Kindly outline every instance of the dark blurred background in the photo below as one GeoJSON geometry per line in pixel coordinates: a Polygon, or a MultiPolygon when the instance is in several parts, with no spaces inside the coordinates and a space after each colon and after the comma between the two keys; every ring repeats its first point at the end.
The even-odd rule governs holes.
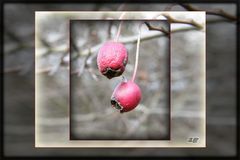
{"type": "MultiPolygon", "coordinates": [[[[121,4],[25,4],[16,4],[4,4],[4,69],[5,73],[4,78],[4,154],[7,156],[57,156],[105,155],[104,149],[43,149],[38,149],[34,147],[34,96],[35,91],[34,86],[34,11],[43,10],[49,11],[56,10],[99,10],[104,11],[117,10],[121,4]]],[[[207,147],[199,149],[109,149],[108,151],[109,155],[122,156],[190,156],[232,156],[236,154],[236,44],[236,21],[228,21],[221,17],[210,15],[206,19],[218,19],[213,23],[207,23],[207,104],[207,147]]],[[[122,10],[152,10],[163,11],[170,4],[126,4],[122,10]]],[[[228,13],[236,16],[236,4],[191,4],[204,10],[207,9],[222,9],[228,13]]],[[[171,10],[184,10],[181,6],[176,6],[171,10]]],[[[55,102],[61,105],[61,103],[55,102]]]]}

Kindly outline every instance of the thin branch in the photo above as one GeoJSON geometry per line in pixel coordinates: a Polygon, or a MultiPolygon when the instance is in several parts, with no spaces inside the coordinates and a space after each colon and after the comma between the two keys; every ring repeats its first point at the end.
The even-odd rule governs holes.
{"type": "Polygon", "coordinates": [[[10,49],[6,49],[4,53],[5,54],[12,54],[16,53],[21,50],[23,50],[27,48],[33,48],[34,46],[34,44],[29,44],[21,43],[22,42],[19,43],[14,47],[10,49]]]}
{"type": "MultiPolygon", "coordinates": [[[[142,35],[141,37],[141,41],[147,41],[147,40],[161,37],[165,36],[165,34],[161,32],[159,33],[151,33],[147,35],[142,35]]],[[[137,42],[137,36],[132,36],[128,37],[124,37],[119,40],[119,42],[126,44],[132,44],[137,42]]],[[[101,47],[102,43],[100,43],[90,48],[90,49],[93,54],[89,57],[87,61],[91,62],[95,57],[96,59],[98,49],[101,47]]],[[[18,67],[8,68],[4,69],[4,74],[13,73],[21,72],[22,68],[23,69],[25,68],[22,66],[16,66],[18,67]]],[[[187,27],[172,30],[171,33],[183,32],[188,31],[196,30],[196,28],[194,27],[189,27],[191,26],[187,27]]],[[[226,19],[219,19],[215,20],[209,20],[208,19],[207,24],[213,24],[218,23],[227,22],[226,19]]],[[[64,52],[68,52],[68,47],[53,47],[51,50],[55,51],[64,52]]],[[[78,53],[71,55],[74,56],[76,58],[80,56],[81,55],[87,55],[89,51],[89,49],[86,49],[78,53]]],[[[46,67],[48,68],[43,68],[38,70],[37,73],[39,74],[43,73],[47,73],[53,68],[49,67],[46,67]]],[[[65,67],[65,68],[69,69],[66,67],[65,67]]],[[[72,74],[74,74],[73,72],[72,74]]]]}
{"type": "Polygon", "coordinates": [[[8,68],[4,70],[4,73],[11,73],[20,72],[23,68],[23,66],[18,66],[16,67],[8,68]]]}
{"type": "Polygon", "coordinates": [[[96,81],[100,80],[99,79],[99,75],[98,75],[94,73],[94,69],[89,67],[88,66],[87,70],[90,74],[92,78],[96,81]]]}
{"type": "Polygon", "coordinates": [[[142,22],[139,26],[138,30],[139,30],[137,42],[136,53],[135,63],[134,70],[131,81],[134,82],[136,76],[138,64],[139,59],[138,61],[139,57],[139,49],[140,45],[141,33],[141,28],[143,23],[142,22]]]}
{"type": "Polygon", "coordinates": [[[47,74],[51,72],[53,68],[54,67],[48,67],[44,68],[38,69],[36,71],[37,74],[43,73],[47,73],[47,74]]]}
{"type": "Polygon", "coordinates": [[[166,34],[167,35],[169,35],[169,31],[168,31],[164,28],[163,27],[159,28],[155,27],[149,24],[151,23],[148,22],[144,22],[148,28],[150,30],[154,30],[162,32],[166,34]]]}
{"type": "Polygon", "coordinates": [[[80,51],[74,40],[74,39],[71,35],[70,39],[71,43],[71,48],[72,46],[73,51],[80,52],[80,51]]]}
{"type": "Polygon", "coordinates": [[[7,29],[6,29],[4,33],[10,38],[16,42],[18,43],[21,42],[21,39],[13,32],[7,29]]]}
{"type": "Polygon", "coordinates": [[[51,48],[51,47],[50,43],[45,40],[44,38],[40,37],[39,39],[43,45],[47,48],[51,48]]]}
{"type": "Polygon", "coordinates": [[[221,9],[216,9],[212,10],[202,9],[195,7],[189,4],[178,4],[187,10],[192,11],[206,11],[206,14],[219,16],[227,19],[231,21],[236,21],[237,19],[237,17],[228,13],[221,9]]]}
{"type": "MultiPolygon", "coordinates": [[[[113,24],[114,21],[109,21],[108,32],[108,39],[111,39],[111,32],[113,24]]],[[[125,5],[125,3],[121,4],[117,9],[117,11],[120,11],[124,9],[125,5]]]]}
{"type": "Polygon", "coordinates": [[[77,74],[79,78],[83,73],[85,68],[88,67],[87,60],[91,54],[91,52],[89,48],[89,52],[86,57],[84,57],[82,61],[83,61],[82,65],[79,67],[80,68],[75,71],[72,71],[71,73],[72,75],[77,74]]]}
{"type": "Polygon", "coordinates": [[[166,19],[167,17],[168,22],[171,23],[176,23],[187,24],[197,27],[198,29],[202,29],[203,27],[203,26],[192,19],[188,20],[182,20],[176,19],[172,17],[168,14],[162,14],[162,17],[163,15],[166,19]]]}
{"type": "MultiPolygon", "coordinates": [[[[141,37],[141,41],[145,41],[148,40],[165,36],[165,34],[161,32],[159,33],[151,33],[147,35],[142,35],[141,37]]],[[[120,39],[119,42],[126,44],[132,44],[137,42],[138,36],[132,36],[128,37],[125,37],[120,39]]],[[[101,46],[103,44],[99,44],[97,45],[90,48],[90,49],[93,54],[91,54],[91,56],[86,60],[91,62],[97,56],[97,52],[101,46]]],[[[15,68],[9,68],[4,70],[4,73],[8,73],[21,71],[24,67],[18,67],[17,69],[15,68]],[[11,71],[12,70],[14,71],[11,71]]],[[[38,75],[39,74],[44,73],[48,73],[54,68],[52,67],[47,67],[37,70],[38,75]]],[[[195,30],[195,28],[191,27],[185,27],[187,28],[176,29],[171,32],[172,33],[187,31],[195,30]]],[[[72,55],[77,57],[81,55],[87,55],[89,53],[89,49],[86,49],[76,55],[72,55]]],[[[51,50],[59,50],[58,48],[54,48],[51,50]]],[[[71,74],[75,74],[79,72],[75,72],[71,74]]],[[[66,48],[63,50],[67,51],[67,48],[66,48]]]]}
{"type": "MultiPolygon", "coordinates": [[[[141,37],[141,41],[145,41],[151,39],[157,38],[165,36],[165,33],[161,32],[157,33],[150,33],[146,35],[142,35],[141,37]]],[[[137,42],[138,36],[136,35],[134,36],[124,37],[120,39],[119,38],[119,42],[126,44],[132,44],[137,42]]],[[[91,62],[92,60],[92,59],[96,58],[97,54],[97,52],[101,46],[103,44],[99,44],[97,45],[92,47],[91,50],[91,52],[93,53],[89,58],[91,62]]],[[[187,26],[189,27],[185,27],[177,29],[172,30],[171,33],[186,31],[195,30],[197,29],[195,27],[187,26]]],[[[80,52],[78,56],[82,55],[86,55],[88,53],[88,49],[83,50],[81,53],[80,52]]]]}
{"type": "Polygon", "coordinates": [[[120,22],[116,36],[115,41],[118,42],[120,34],[123,21],[121,19],[123,18],[126,13],[127,12],[124,12],[120,15],[119,20],[121,20],[120,22]]]}

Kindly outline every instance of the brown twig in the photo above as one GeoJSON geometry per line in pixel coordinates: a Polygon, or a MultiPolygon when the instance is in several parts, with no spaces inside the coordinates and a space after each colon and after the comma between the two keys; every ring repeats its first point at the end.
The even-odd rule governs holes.
{"type": "Polygon", "coordinates": [[[193,6],[189,4],[178,4],[187,10],[192,11],[206,11],[206,14],[219,16],[227,19],[231,21],[236,21],[237,19],[237,17],[228,13],[221,9],[217,9],[211,10],[201,9],[193,6]]]}
{"type": "MultiPolygon", "coordinates": [[[[137,43],[137,36],[131,36],[129,37],[124,37],[120,39],[120,42],[127,44],[137,43]]],[[[24,68],[23,66],[16,66],[18,67],[8,68],[4,69],[4,74],[13,73],[17,73],[21,72],[24,68]]],[[[141,41],[145,41],[151,39],[157,38],[160,37],[165,36],[165,34],[159,33],[154,33],[154,34],[143,36],[141,37],[141,41]]],[[[95,58],[97,54],[97,50],[100,48],[101,44],[99,44],[90,48],[92,53],[94,53],[87,59],[93,59],[95,58]]],[[[194,30],[197,28],[191,27],[185,27],[187,28],[176,29],[171,31],[171,33],[174,33],[188,31],[194,30]]],[[[37,70],[37,72],[38,74],[51,72],[50,71],[53,69],[50,67],[46,67],[48,68],[44,68],[37,70]]],[[[219,19],[215,20],[209,20],[208,19],[207,24],[212,24],[217,23],[226,22],[226,19],[219,19]]],[[[63,52],[67,52],[68,50],[67,46],[66,48],[64,48],[54,47],[50,49],[53,51],[63,52]]],[[[81,52],[74,55],[74,54],[71,56],[79,57],[79,55],[87,55],[89,51],[89,49],[88,49],[81,51],[81,52]]],[[[73,73],[71,74],[75,74],[77,73],[73,73]]],[[[67,68],[66,65],[65,68],[67,68]]]]}
{"type": "Polygon", "coordinates": [[[7,50],[6,48],[5,54],[13,54],[21,50],[23,50],[27,48],[33,48],[34,46],[34,44],[27,44],[19,42],[15,47],[7,50]]]}
{"type": "MultiPolygon", "coordinates": [[[[151,39],[157,38],[160,37],[165,36],[165,34],[161,32],[162,33],[155,33],[147,35],[143,35],[141,38],[141,41],[145,41],[151,39]]],[[[137,36],[129,36],[131,37],[127,37],[120,39],[120,43],[121,42],[125,44],[129,44],[136,43],[137,41],[137,36]]],[[[97,50],[100,48],[101,44],[99,44],[97,45],[90,48],[90,49],[93,54],[90,54],[89,58],[86,60],[92,61],[97,55],[97,50]]],[[[8,68],[4,70],[4,73],[19,72],[25,67],[20,67],[18,68],[8,68]]],[[[40,74],[48,73],[54,68],[52,67],[48,67],[44,68],[37,70],[37,73],[40,74]]],[[[179,29],[178,29],[171,31],[171,33],[194,30],[196,28],[190,27],[192,28],[187,27],[189,28],[179,29]]],[[[87,55],[89,53],[89,49],[87,49],[82,51],[76,55],[72,55],[75,57],[79,57],[80,53],[82,55],[87,55]]],[[[75,71],[74,72],[70,74],[76,74],[79,72],[75,71]]],[[[64,51],[67,51],[67,48],[65,48],[64,51]]],[[[56,47],[54,50],[58,50],[56,47]]],[[[62,66],[61,64],[60,66],[62,66]]],[[[66,66],[65,67],[66,69],[66,66]]]]}
{"type": "Polygon", "coordinates": [[[8,68],[4,70],[4,73],[13,73],[20,72],[23,68],[23,66],[18,66],[16,67],[8,68]]]}
{"type": "Polygon", "coordinates": [[[44,73],[49,73],[52,69],[52,67],[48,67],[44,68],[38,69],[36,71],[37,74],[44,73]]]}
{"type": "Polygon", "coordinates": [[[168,14],[162,14],[162,17],[163,15],[166,19],[167,17],[168,22],[171,23],[176,23],[187,24],[197,27],[198,29],[202,29],[203,27],[203,26],[192,19],[188,20],[182,20],[176,19],[172,17],[168,14]]]}
{"type": "Polygon", "coordinates": [[[7,29],[6,28],[5,33],[6,35],[13,40],[18,43],[21,42],[21,39],[13,32],[7,29]]]}
{"type": "Polygon", "coordinates": [[[169,31],[168,31],[164,28],[163,27],[159,28],[155,27],[149,24],[151,23],[147,22],[144,22],[148,28],[150,30],[154,30],[162,32],[167,35],[169,35],[169,31]]]}

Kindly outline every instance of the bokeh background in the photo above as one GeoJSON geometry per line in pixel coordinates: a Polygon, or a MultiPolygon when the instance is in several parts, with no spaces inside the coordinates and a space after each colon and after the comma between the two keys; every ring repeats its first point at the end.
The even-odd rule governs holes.
{"type": "MultiPolygon", "coordinates": [[[[34,11],[39,10],[118,10],[121,4],[57,4],[4,4],[4,69],[5,73],[4,78],[4,153],[8,156],[68,156],[93,155],[105,155],[104,149],[93,150],[81,149],[38,149],[34,147],[34,96],[35,91],[34,86],[34,11]]],[[[207,20],[214,19],[218,19],[213,23],[207,23],[207,114],[207,147],[199,149],[127,149],[110,149],[109,155],[117,155],[121,156],[125,155],[132,156],[213,156],[231,156],[236,154],[236,66],[236,22],[232,21],[228,21],[223,18],[215,16],[207,16],[207,20]]],[[[120,10],[163,10],[170,4],[127,4],[120,10]]],[[[202,10],[220,8],[228,13],[236,16],[236,6],[233,4],[191,4],[202,9],[202,10]]],[[[40,71],[46,74],[46,79],[50,87],[58,87],[63,85],[51,80],[59,77],[55,73],[59,70],[65,70],[61,63],[61,67],[56,67],[56,71],[47,69],[40,71]]],[[[60,102],[63,95],[56,95],[51,91],[47,97],[56,97],[56,105],[51,106],[54,112],[54,107],[60,107],[68,105],[60,102]]],[[[57,124],[62,126],[62,122],[59,118],[58,121],[46,121],[46,133],[48,129],[57,124]]],[[[173,10],[185,10],[179,6],[175,6],[173,10]]],[[[47,40],[54,41],[59,38],[48,39],[47,40]]],[[[40,113],[47,117],[49,113],[40,113]]],[[[58,111],[55,115],[62,115],[58,111]]],[[[49,45],[47,41],[45,45],[49,45]]],[[[61,31],[61,26],[58,30],[61,31]]]]}
{"type": "MultiPolygon", "coordinates": [[[[140,45],[140,51],[139,64],[136,81],[142,92],[142,99],[139,105],[134,111],[121,114],[111,106],[110,99],[113,91],[117,84],[121,82],[123,78],[122,76],[109,80],[98,71],[96,60],[96,55],[97,51],[83,55],[83,51],[108,41],[114,40],[120,21],[107,20],[99,21],[72,20],[70,25],[71,39],[71,72],[71,95],[70,99],[71,103],[71,131],[71,139],[75,140],[80,139],[142,139],[150,140],[155,139],[165,140],[170,138],[169,125],[170,116],[169,112],[170,108],[170,85],[169,83],[170,79],[169,75],[170,63],[169,57],[170,57],[169,48],[170,46],[168,37],[159,37],[144,41],[140,45]],[[147,114],[147,111],[153,113],[147,114]]],[[[139,34],[139,27],[144,21],[131,21],[127,20],[122,23],[120,38],[125,37],[133,37],[139,34]]],[[[125,45],[128,51],[129,59],[126,69],[123,75],[127,80],[130,80],[133,72],[135,63],[136,43],[126,43],[125,45]]],[[[159,28],[163,27],[169,31],[170,27],[167,21],[147,21],[148,24],[159,28]]],[[[142,25],[141,30],[142,37],[146,37],[150,33],[159,32],[161,31],[149,31],[146,25],[142,25]]]]}

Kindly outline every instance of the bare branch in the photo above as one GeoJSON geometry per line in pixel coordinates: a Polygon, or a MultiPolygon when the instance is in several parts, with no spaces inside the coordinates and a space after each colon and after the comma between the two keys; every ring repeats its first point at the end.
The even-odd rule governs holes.
{"type": "Polygon", "coordinates": [[[21,40],[15,33],[11,31],[6,28],[4,33],[10,38],[16,42],[21,42],[21,40]]]}
{"type": "MultiPolygon", "coordinates": [[[[165,34],[161,32],[159,33],[151,33],[146,35],[142,35],[141,40],[141,41],[145,41],[147,40],[156,38],[165,36],[165,34]]],[[[120,39],[119,38],[119,42],[126,44],[130,44],[138,42],[137,41],[138,36],[132,36],[128,37],[124,37],[120,39]]],[[[91,53],[94,53],[90,55],[86,62],[88,64],[87,62],[90,61],[89,63],[97,56],[97,52],[101,46],[103,44],[99,44],[90,48],[91,53]]],[[[193,27],[185,27],[187,28],[182,28],[173,30],[171,33],[187,31],[195,30],[195,28],[193,27]]],[[[38,74],[43,73],[48,73],[54,68],[52,67],[47,67],[37,70],[37,72],[38,74]]],[[[11,73],[11,71],[11,70],[15,70],[13,71],[12,72],[17,72],[24,68],[22,67],[20,67],[16,69],[12,68],[9,68],[4,70],[4,73],[11,73]]],[[[76,55],[73,54],[74,57],[78,57],[81,55],[86,55],[89,53],[89,49],[86,49],[76,55]]],[[[61,50],[58,48],[52,48],[52,50],[61,50]]],[[[61,51],[67,52],[67,49],[69,48],[65,48],[64,50],[61,51]]],[[[79,73],[75,71],[74,72],[70,74],[74,74],[79,73]]],[[[89,72],[92,73],[92,70],[89,72]]],[[[96,76],[92,76],[95,77],[94,80],[96,77],[96,76]]]]}
{"type": "Polygon", "coordinates": [[[164,28],[163,27],[159,28],[155,27],[149,24],[151,23],[148,22],[144,22],[147,26],[149,30],[154,30],[162,32],[166,34],[167,35],[169,35],[169,31],[168,31],[164,28]]]}
{"type": "MultiPolygon", "coordinates": [[[[96,58],[98,49],[101,47],[102,43],[100,43],[90,48],[90,49],[93,54],[91,54],[87,60],[87,64],[92,62],[93,59],[96,58]]],[[[141,41],[145,41],[151,39],[161,37],[166,35],[163,33],[151,33],[147,35],[142,35],[141,40],[141,41]]],[[[128,37],[124,37],[119,40],[121,42],[125,44],[132,44],[137,42],[137,36],[132,36],[128,37]]],[[[22,66],[18,66],[16,67],[3,69],[5,74],[12,73],[16,73],[21,72],[22,68],[23,69],[25,68],[22,66]]],[[[173,33],[182,32],[196,30],[196,28],[194,27],[188,26],[190,27],[186,27],[173,30],[170,32],[173,33]]],[[[67,54],[68,50],[68,47],[56,46],[51,48],[51,51],[66,52],[67,54]]],[[[89,49],[85,49],[79,53],[76,53],[72,55],[74,58],[75,59],[81,55],[87,55],[89,51],[89,49]]],[[[226,19],[219,19],[215,20],[209,20],[208,19],[207,24],[212,24],[217,23],[226,22],[226,19]]],[[[46,67],[48,68],[43,68],[38,70],[37,73],[47,73],[51,70],[50,68],[52,67],[46,67]]],[[[75,74],[77,73],[73,73],[71,74],[75,74]]],[[[69,53],[68,55],[65,56],[69,56],[69,53]]],[[[65,57],[61,58],[64,59],[65,57]]]]}
{"type": "Polygon", "coordinates": [[[192,19],[188,20],[182,20],[176,19],[172,17],[168,14],[161,14],[165,17],[166,17],[169,23],[176,23],[187,24],[197,27],[198,29],[202,29],[204,27],[202,25],[197,23],[197,22],[192,19]]]}
{"type": "Polygon", "coordinates": [[[22,70],[23,66],[18,66],[16,67],[8,68],[4,70],[4,73],[11,73],[20,72],[22,70]]]}
{"type": "Polygon", "coordinates": [[[79,77],[83,74],[85,67],[88,67],[87,62],[88,59],[91,54],[90,48],[89,51],[86,57],[84,57],[82,61],[83,61],[80,67],[78,67],[80,68],[75,71],[72,71],[71,73],[72,75],[77,74],[79,77]]]}
{"type": "Polygon", "coordinates": [[[200,9],[189,4],[178,4],[187,10],[192,11],[206,11],[206,14],[219,16],[227,19],[231,21],[236,21],[237,19],[237,17],[228,13],[221,9],[208,10],[204,9],[200,9]]]}

